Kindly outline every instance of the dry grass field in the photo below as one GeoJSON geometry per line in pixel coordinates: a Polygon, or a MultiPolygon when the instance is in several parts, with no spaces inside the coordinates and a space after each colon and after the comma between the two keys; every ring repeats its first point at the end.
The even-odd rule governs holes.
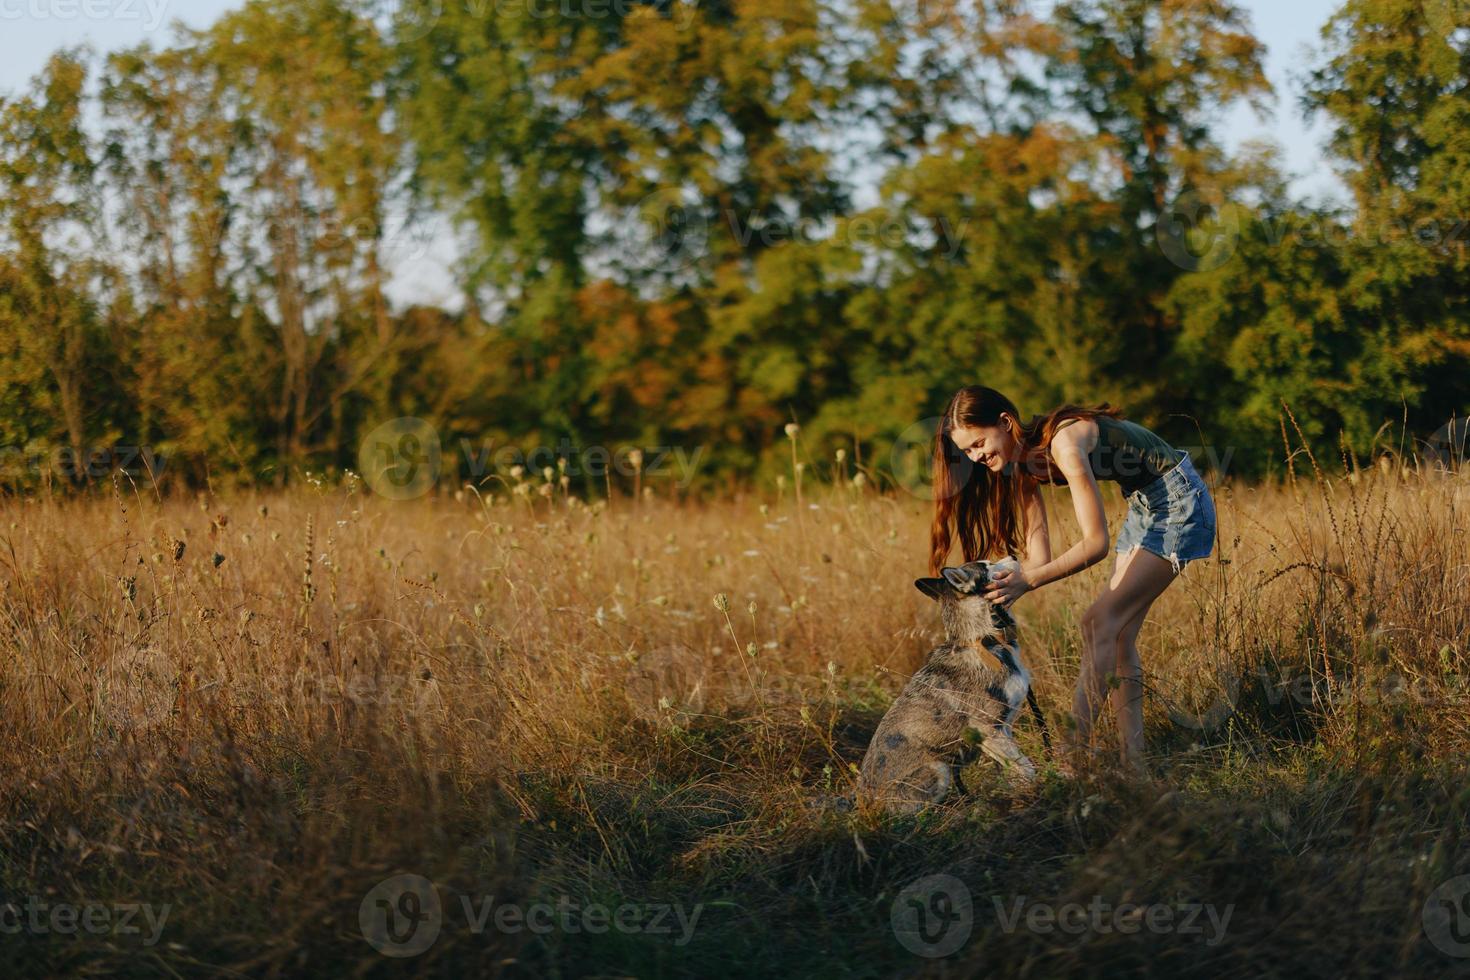
{"type": "MultiPolygon", "coordinates": [[[[1446,975],[1470,969],[1470,878],[1467,764],[1470,477],[1374,463],[1348,473],[1298,457],[1294,477],[1276,486],[1219,486],[1220,546],[1165,594],[1142,634],[1152,789],[1099,773],[1019,788],[977,762],[953,803],[905,820],[837,807],[881,713],[940,633],[935,608],[911,586],[924,569],[926,503],[845,485],[703,503],[513,493],[500,483],[398,503],[349,483],[270,494],[162,500],[128,484],[88,500],[9,499],[0,504],[0,644],[0,971],[7,975],[853,976],[1315,976],[1446,975]],[[961,882],[971,902],[931,905],[945,935],[899,935],[906,885],[939,873],[961,882]],[[423,876],[435,888],[400,894],[404,875],[423,876]]],[[[1023,648],[1053,732],[1066,724],[1083,610],[1109,574],[1106,563],[1017,602],[1023,648]]],[[[1067,499],[1050,497],[1054,542],[1076,540],[1067,499]]],[[[1035,760],[1046,759],[1035,724],[1023,716],[1019,738],[1035,760]]],[[[1114,522],[1124,503],[1106,490],[1114,522]]]]}

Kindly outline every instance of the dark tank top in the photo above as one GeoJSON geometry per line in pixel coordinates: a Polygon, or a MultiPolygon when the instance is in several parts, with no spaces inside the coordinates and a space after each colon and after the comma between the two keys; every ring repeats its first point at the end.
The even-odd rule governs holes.
{"type": "MultiPolygon", "coordinates": [[[[1095,479],[1099,481],[1116,481],[1125,495],[1141,489],[1178,464],[1185,456],[1150,430],[1131,421],[1101,416],[1094,419],[1099,429],[1098,443],[1088,455],[1095,479]]],[[[1064,486],[1066,479],[1057,474],[1049,481],[1064,486]]],[[[1069,419],[1060,424],[1057,430],[1077,420],[1069,419]]]]}

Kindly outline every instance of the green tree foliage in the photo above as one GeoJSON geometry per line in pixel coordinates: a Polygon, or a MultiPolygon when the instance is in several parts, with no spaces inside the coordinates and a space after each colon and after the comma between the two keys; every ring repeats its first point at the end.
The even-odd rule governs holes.
{"type": "Polygon", "coordinates": [[[3,437],[10,448],[60,443],[75,461],[96,442],[114,435],[103,425],[109,402],[120,408],[117,390],[106,385],[112,374],[109,328],[118,277],[99,235],[102,207],[96,188],[99,150],[83,124],[86,68],[76,53],[64,52],[53,57],[25,96],[0,104],[0,219],[5,249],[0,255],[0,377],[3,381],[3,437]]]}
{"type": "Polygon", "coordinates": [[[1405,416],[1421,436],[1467,408],[1466,220],[1470,217],[1470,22],[1461,0],[1347,0],[1324,29],[1324,49],[1304,84],[1302,108],[1323,115],[1354,206],[1340,214],[1292,200],[1266,146],[1226,152],[1218,122],[1237,102],[1263,109],[1274,95],[1262,72],[1263,46],[1230,0],[738,0],[544,4],[251,0],[207,28],[102,59],[62,52],[25,92],[0,100],[0,435],[9,446],[151,445],[169,459],[168,481],[286,480],[306,469],[355,466],[358,441],[381,421],[416,414],[435,424],[448,450],[573,443],[708,446],[707,470],[746,475],[790,465],[782,425],[796,419],[814,452],[845,446],[881,468],[889,443],[963,383],[991,383],[1033,412],[1063,401],[1111,400],[1173,440],[1229,450],[1234,471],[1259,470],[1278,450],[1283,402],[1321,450],[1366,449],[1405,416]],[[394,309],[387,298],[405,228],[457,241],[453,307],[394,309]]]}
{"type": "Polygon", "coordinates": [[[1470,267],[1470,6],[1459,0],[1349,0],[1324,29],[1328,60],[1312,74],[1305,103],[1331,120],[1331,146],[1355,199],[1351,241],[1345,255],[1344,303],[1385,336],[1387,352],[1400,359],[1401,388],[1380,393],[1391,399],[1401,394],[1414,414],[1427,424],[1465,412],[1465,380],[1470,371],[1470,308],[1467,304],[1466,275],[1470,267]]]}

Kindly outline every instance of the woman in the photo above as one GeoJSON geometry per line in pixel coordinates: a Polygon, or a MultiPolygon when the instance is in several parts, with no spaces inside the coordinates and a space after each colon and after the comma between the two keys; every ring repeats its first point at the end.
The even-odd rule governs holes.
{"type": "Polygon", "coordinates": [[[1112,702],[1119,726],[1122,760],[1127,768],[1143,775],[1142,668],[1135,640],[1151,606],[1188,562],[1211,554],[1216,530],[1214,501],[1185,451],[1179,451],[1106,404],[1090,409],[1068,404],[1023,423],[1013,402],[993,389],[973,385],[956,392],[945,411],[933,447],[935,510],[931,536],[931,574],[939,574],[957,534],[965,562],[1013,554],[1022,559],[1021,572],[998,574],[986,594],[990,600],[1007,606],[1027,592],[1081,571],[1105,558],[1110,542],[1099,481],[1116,481],[1129,501],[1129,511],[1117,538],[1114,570],[1108,585],[1082,616],[1083,656],[1073,706],[1076,729],[1068,748],[1073,757],[1087,747],[1107,690],[1107,674],[1118,675],[1112,702]],[[1083,539],[1058,556],[1052,556],[1040,483],[1068,485],[1083,539]]]}

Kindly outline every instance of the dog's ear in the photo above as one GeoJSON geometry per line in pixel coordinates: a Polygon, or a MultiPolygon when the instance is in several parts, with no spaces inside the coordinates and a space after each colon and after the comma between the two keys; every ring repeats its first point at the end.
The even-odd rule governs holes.
{"type": "Polygon", "coordinates": [[[945,580],[958,592],[965,593],[971,590],[974,583],[973,572],[967,568],[945,567],[941,573],[945,580]]]}
{"type": "Polygon", "coordinates": [[[922,578],[915,580],[915,586],[924,594],[934,600],[940,600],[951,588],[944,578],[930,577],[932,578],[922,578]]]}

